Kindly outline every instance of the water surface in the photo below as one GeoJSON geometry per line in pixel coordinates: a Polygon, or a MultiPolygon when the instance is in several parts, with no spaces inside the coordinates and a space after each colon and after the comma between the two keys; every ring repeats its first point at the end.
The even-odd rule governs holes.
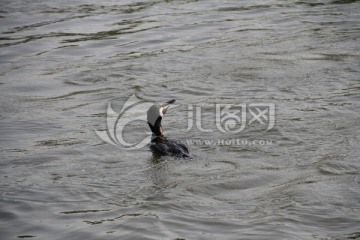
{"type": "MultiPolygon", "coordinates": [[[[193,1],[189,0],[167,1],[47,1],[2,0],[0,15],[0,46],[1,106],[0,231],[2,239],[30,238],[35,239],[354,239],[360,237],[360,216],[359,159],[360,125],[359,110],[360,98],[359,65],[360,6],[358,1],[282,1],[278,0],[256,1],[193,1]],[[130,152],[103,142],[93,131],[106,129],[106,111],[109,100],[117,112],[132,94],[145,101],[163,101],[176,98],[178,106],[167,112],[163,124],[168,136],[185,142],[189,139],[268,139],[272,145],[190,145],[193,159],[181,160],[169,158],[155,160],[147,147],[130,152]],[[234,104],[271,103],[276,105],[276,125],[267,132],[258,124],[250,125],[238,134],[225,134],[217,130],[213,124],[214,104],[234,104]],[[204,128],[213,129],[213,133],[204,133],[195,128],[186,132],[187,104],[203,107],[204,128]]],[[[136,138],[148,128],[144,125],[135,125],[129,138],[136,138]]]]}

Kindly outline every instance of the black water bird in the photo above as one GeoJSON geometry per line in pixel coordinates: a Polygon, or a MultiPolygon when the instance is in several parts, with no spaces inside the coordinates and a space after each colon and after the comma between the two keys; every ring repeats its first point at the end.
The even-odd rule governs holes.
{"type": "Polygon", "coordinates": [[[174,99],[164,103],[157,103],[151,106],[147,112],[147,121],[150,128],[152,132],[152,139],[150,144],[150,148],[155,156],[174,156],[180,158],[190,157],[189,150],[186,145],[176,140],[169,140],[164,136],[163,131],[161,124],[162,118],[170,106],[172,104],[176,101],[174,99]]]}

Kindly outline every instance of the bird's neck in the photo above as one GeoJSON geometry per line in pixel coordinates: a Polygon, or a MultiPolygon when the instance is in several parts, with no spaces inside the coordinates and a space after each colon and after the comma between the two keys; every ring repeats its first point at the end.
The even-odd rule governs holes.
{"type": "Polygon", "coordinates": [[[166,138],[163,134],[159,135],[152,134],[151,141],[152,142],[156,142],[164,140],[166,140],[166,138]]]}

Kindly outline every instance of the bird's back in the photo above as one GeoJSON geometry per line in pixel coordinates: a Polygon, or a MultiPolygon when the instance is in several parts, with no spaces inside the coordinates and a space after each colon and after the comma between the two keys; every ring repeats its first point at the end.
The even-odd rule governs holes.
{"type": "Polygon", "coordinates": [[[154,155],[161,156],[170,156],[181,157],[181,158],[190,156],[187,146],[179,141],[173,140],[169,140],[165,138],[155,138],[151,143],[150,148],[154,154],[154,155]]]}

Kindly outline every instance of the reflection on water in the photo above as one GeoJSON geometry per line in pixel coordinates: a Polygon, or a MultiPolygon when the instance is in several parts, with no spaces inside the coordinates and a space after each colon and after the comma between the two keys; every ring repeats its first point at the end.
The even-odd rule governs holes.
{"type": "MultiPolygon", "coordinates": [[[[0,233],[3,239],[214,239],[359,239],[359,149],[360,133],[358,112],[360,100],[359,69],[359,2],[354,0],[300,1],[138,1],[42,1],[4,0],[0,11],[1,137],[1,192],[0,217],[3,221],[0,233]],[[169,110],[163,120],[164,131],[169,137],[180,140],[257,139],[271,140],[271,145],[190,145],[193,159],[154,158],[148,148],[128,151],[103,143],[93,131],[106,128],[106,112],[108,101],[117,112],[132,94],[146,101],[162,101],[175,98],[179,105],[169,110]],[[212,107],[215,103],[226,104],[274,103],[276,107],[276,126],[267,132],[258,124],[251,124],[238,134],[222,133],[215,128],[212,107]],[[195,127],[186,133],[188,103],[202,108],[203,127],[214,132],[201,132],[195,127]]],[[[140,124],[130,130],[129,141],[133,140],[148,129],[140,124]]]]}

